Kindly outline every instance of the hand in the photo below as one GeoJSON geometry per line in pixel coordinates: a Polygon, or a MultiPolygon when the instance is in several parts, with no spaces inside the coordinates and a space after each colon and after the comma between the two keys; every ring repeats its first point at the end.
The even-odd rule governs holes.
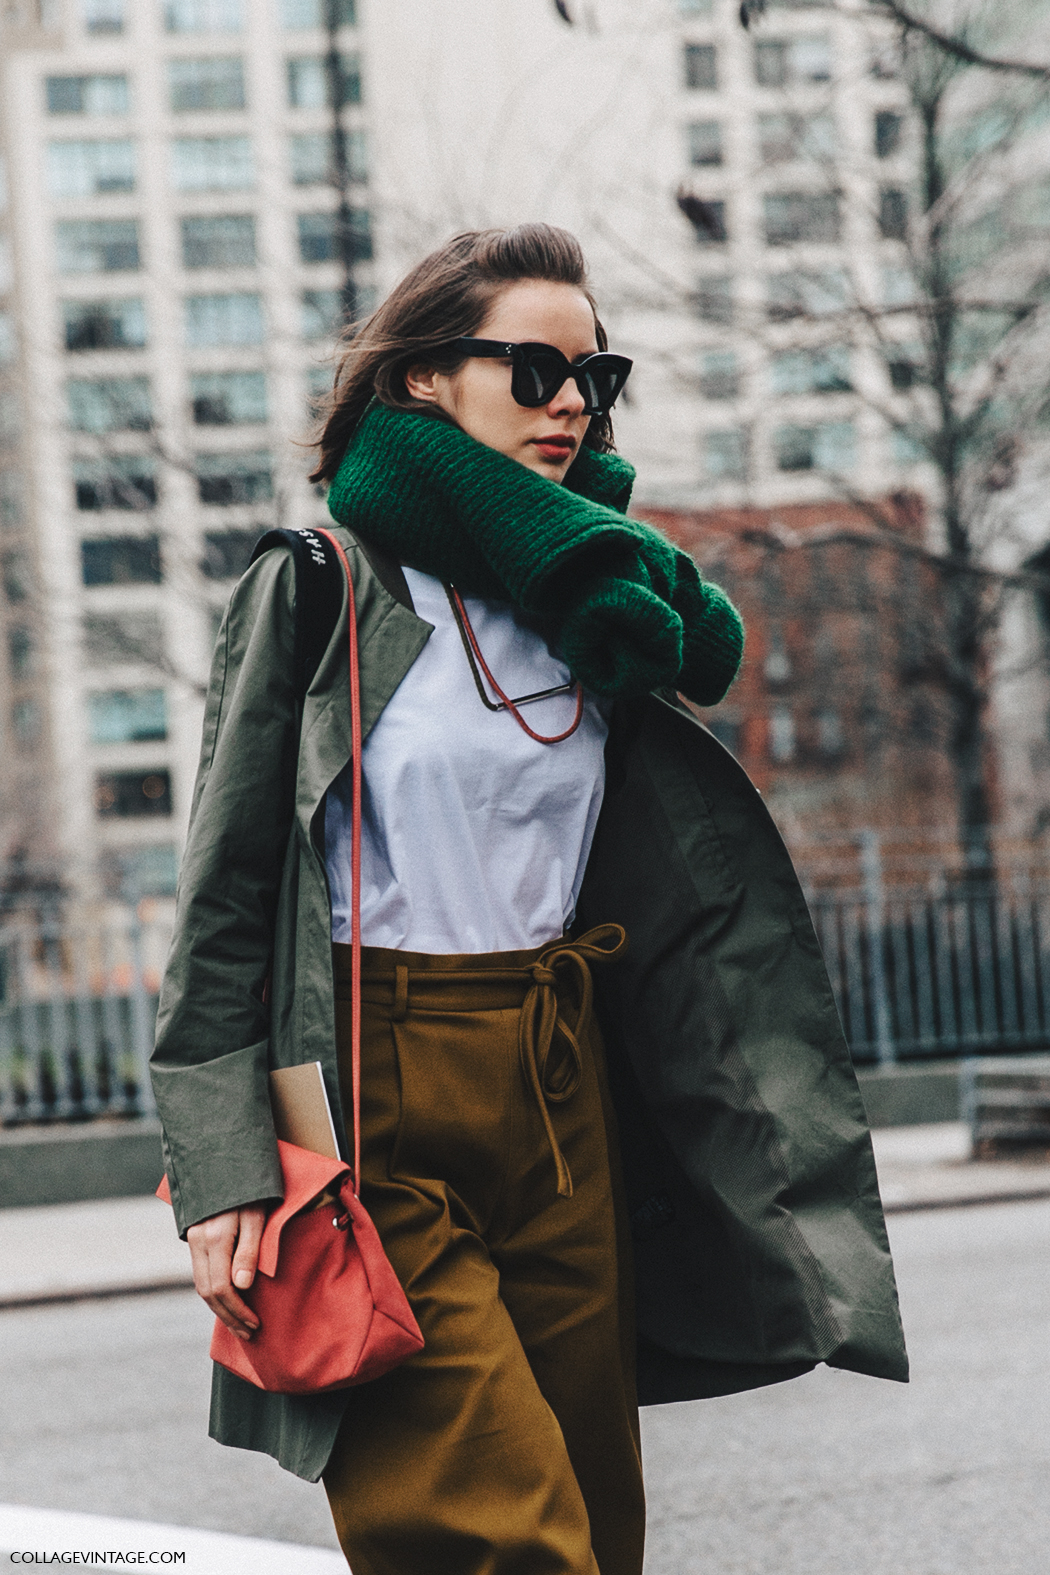
{"type": "Polygon", "coordinates": [[[267,1211],[263,1204],[250,1204],[212,1216],[189,1228],[187,1238],[190,1247],[195,1288],[222,1323],[241,1339],[248,1341],[261,1325],[258,1317],[236,1292],[234,1286],[243,1291],[251,1286],[256,1272],[260,1243],[267,1211]]]}

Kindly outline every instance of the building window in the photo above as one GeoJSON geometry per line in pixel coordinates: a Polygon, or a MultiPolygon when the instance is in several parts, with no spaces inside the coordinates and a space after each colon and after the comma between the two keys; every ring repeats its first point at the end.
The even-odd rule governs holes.
{"type": "Polygon", "coordinates": [[[766,243],[771,246],[805,242],[838,242],[840,235],[840,200],[838,192],[807,193],[799,192],[767,193],[763,198],[763,212],[766,243]]]}
{"type": "Polygon", "coordinates": [[[900,306],[913,304],[918,300],[918,295],[915,278],[910,268],[895,265],[882,269],[882,299],[885,306],[900,306]]]}
{"type": "Polygon", "coordinates": [[[697,314],[702,321],[723,325],[730,325],[734,317],[733,282],[731,276],[705,276],[699,282],[695,297],[697,314]]]}
{"type": "Polygon", "coordinates": [[[141,267],[138,224],[134,219],[94,220],[60,221],[55,229],[58,270],[64,274],[137,270],[141,267]]]}
{"type": "Polygon", "coordinates": [[[739,756],[740,748],[741,725],[739,719],[726,714],[720,705],[718,710],[704,718],[704,724],[719,742],[735,756],[739,756]]]}
{"type": "Polygon", "coordinates": [[[846,275],[840,270],[822,270],[818,271],[792,271],[774,275],[769,278],[767,312],[773,321],[786,321],[802,317],[823,317],[844,310],[848,301],[848,289],[846,275]]]}
{"type": "Polygon", "coordinates": [[[97,434],[116,431],[149,431],[152,425],[152,415],[149,379],[145,377],[115,377],[102,379],[74,379],[67,383],[68,418],[72,430],[97,434]]]}
{"type": "Polygon", "coordinates": [[[49,192],[56,198],[80,198],[109,193],[130,192],[135,189],[136,163],[134,142],[126,139],[112,140],[51,142],[48,149],[49,192]]]}
{"type": "Polygon", "coordinates": [[[710,17],[713,13],[713,0],[677,0],[677,11],[679,16],[685,19],[693,19],[710,17]]]}
{"type": "Polygon", "coordinates": [[[700,387],[703,397],[710,400],[723,400],[736,398],[740,390],[740,375],[736,353],[731,350],[716,350],[703,353],[700,387]]]}
{"type": "Polygon", "coordinates": [[[32,675],[35,663],[35,648],[31,632],[23,627],[15,627],[8,632],[8,654],[10,670],[14,678],[26,678],[32,675]]]}
{"type": "Polygon", "coordinates": [[[167,0],[165,7],[165,26],[169,33],[193,33],[240,32],[243,26],[242,5],[241,0],[167,0]]]}
{"type": "Polygon", "coordinates": [[[304,339],[310,342],[338,335],[345,323],[343,291],[338,290],[304,290],[301,296],[301,332],[304,339]]]}
{"type": "Polygon", "coordinates": [[[110,298],[101,300],[67,300],[61,303],[65,348],[70,351],[143,348],[147,342],[145,313],[141,298],[110,298]]]}
{"type": "MultiPolygon", "coordinates": [[[[318,213],[300,214],[297,221],[300,260],[304,263],[311,263],[342,260],[342,236],[339,212],[330,210],[318,213]]],[[[352,261],[369,260],[372,256],[372,245],[369,210],[355,208],[350,215],[350,248],[352,261]]]]}
{"type": "Polygon", "coordinates": [[[82,583],[86,586],[140,584],[162,584],[162,572],[159,539],[156,535],[143,536],[127,536],[81,541],[81,554],[82,583]]]}
{"type": "Polygon", "coordinates": [[[7,312],[0,312],[0,367],[11,366],[17,357],[18,349],[17,336],[12,315],[7,312]]]}
{"type": "Polygon", "coordinates": [[[172,811],[170,773],[166,770],[155,770],[147,772],[106,772],[95,774],[95,807],[100,818],[133,818],[171,815],[172,811]]]}
{"type": "Polygon", "coordinates": [[[185,326],[186,344],[191,347],[261,344],[264,336],[264,323],[260,295],[252,293],[236,293],[193,296],[185,300],[185,326]]]}
{"type": "Polygon", "coordinates": [[[816,348],[796,349],[779,352],[771,358],[771,387],[775,394],[790,395],[813,393],[844,392],[852,390],[849,349],[845,346],[830,346],[816,348]]]}
{"type": "Polygon", "coordinates": [[[898,113],[887,111],[876,112],[874,120],[874,150],[877,158],[887,158],[900,150],[903,128],[903,117],[898,113]]]}
{"type": "Polygon", "coordinates": [[[272,462],[267,452],[245,452],[196,455],[195,464],[199,498],[202,504],[226,506],[259,503],[273,498],[272,462]]]}
{"type": "Polygon", "coordinates": [[[767,165],[806,159],[820,161],[831,160],[835,153],[835,131],[833,118],[827,113],[808,115],[789,113],[759,115],[758,124],[760,155],[767,165]]]}
{"type": "Polygon", "coordinates": [[[754,47],[754,71],[756,82],[761,86],[779,88],[830,81],[831,75],[831,46],[829,37],[818,35],[787,40],[757,40],[754,47]]]}
{"type": "Polygon", "coordinates": [[[839,473],[850,470],[855,462],[855,437],[853,425],[849,421],[805,426],[783,426],[773,434],[778,468],[784,472],[821,470],[839,473]]]}
{"type": "Polygon", "coordinates": [[[688,149],[688,156],[690,164],[696,167],[719,166],[723,163],[721,125],[717,121],[693,122],[687,127],[688,149]]]}
{"type": "MultiPolygon", "coordinates": [[[[328,184],[332,182],[335,170],[333,140],[330,133],[308,133],[294,135],[289,138],[290,168],[292,181],[294,185],[328,184]]],[[[368,177],[366,133],[362,130],[355,129],[345,132],[347,174],[351,181],[366,182],[368,177]]]]}
{"type": "Polygon", "coordinates": [[[281,26],[288,31],[324,28],[330,25],[330,18],[339,27],[356,25],[356,9],[355,0],[334,0],[280,0],[280,16],[281,26]]]}
{"type": "Polygon", "coordinates": [[[19,395],[13,390],[0,390],[0,451],[12,448],[18,441],[21,435],[22,421],[22,405],[19,395]]]}
{"type": "Polygon", "coordinates": [[[771,711],[769,718],[769,746],[771,759],[778,764],[785,764],[794,759],[796,752],[796,736],[794,718],[789,708],[785,706],[776,706],[771,711]]]}
{"type": "Polygon", "coordinates": [[[86,76],[49,76],[46,80],[46,99],[48,113],[52,115],[125,115],[129,108],[128,79],[123,75],[90,75],[86,76]]]}
{"type": "Polygon", "coordinates": [[[887,346],[884,352],[889,379],[893,390],[901,392],[907,391],[924,380],[923,371],[926,358],[922,345],[916,342],[908,343],[898,343],[887,346]]]}
{"type": "Polygon", "coordinates": [[[34,699],[24,699],[15,703],[11,709],[11,717],[12,729],[17,743],[23,747],[31,746],[38,741],[41,730],[41,716],[39,704],[34,699]]]}
{"type": "Polygon", "coordinates": [[[231,137],[199,137],[174,139],[172,143],[172,176],[175,189],[181,191],[217,191],[250,189],[256,184],[252,143],[249,137],[231,137]]]}
{"type": "Polygon", "coordinates": [[[239,578],[248,568],[255,545],[259,539],[259,530],[228,530],[206,532],[204,536],[204,553],[199,565],[201,573],[208,579],[219,581],[239,578]]]}
{"type": "Polygon", "coordinates": [[[708,200],[689,194],[678,196],[678,206],[693,227],[695,239],[700,246],[708,246],[726,243],[728,237],[725,200],[708,200]]]}
{"type": "Polygon", "coordinates": [[[306,405],[309,418],[313,421],[319,417],[328,397],[332,393],[333,377],[331,368],[320,365],[313,365],[308,367],[305,375],[306,405]]]}
{"type": "Polygon", "coordinates": [[[922,427],[910,423],[902,427],[895,427],[892,432],[891,442],[894,464],[901,466],[909,466],[929,460],[931,456],[928,444],[923,439],[922,427]]]}
{"type": "Polygon", "coordinates": [[[4,556],[0,570],[4,594],[9,603],[16,605],[26,600],[30,596],[32,588],[32,578],[29,566],[23,554],[10,552],[4,556]]]}
{"type": "Polygon", "coordinates": [[[73,476],[77,509],[83,511],[120,510],[148,510],[157,503],[157,490],[155,473],[152,461],[146,457],[118,455],[96,460],[74,460],[73,476]]]}
{"type": "Polygon", "coordinates": [[[112,690],[91,693],[88,697],[90,743],[101,745],[164,741],[167,737],[166,700],[163,689],[152,688],[136,690],[112,690]]]}
{"type": "Polygon", "coordinates": [[[106,667],[125,665],[140,665],[155,666],[163,647],[162,629],[157,614],[149,612],[88,615],[83,622],[85,653],[90,665],[106,667]]]}
{"type": "Polygon", "coordinates": [[[883,188],[879,195],[879,229],[883,238],[904,240],[907,236],[908,224],[908,200],[906,192],[897,188],[883,188]]]}
{"type": "Polygon", "coordinates": [[[13,470],[0,471],[0,526],[4,529],[16,529],[23,523],[23,489],[21,473],[13,470]]]}
{"type": "Polygon", "coordinates": [[[254,217],[246,215],[222,215],[218,216],[182,218],[181,223],[181,240],[183,264],[187,269],[210,268],[249,267],[256,264],[256,233],[254,217]]]}
{"type": "MultiPolygon", "coordinates": [[[[305,109],[332,108],[331,75],[326,57],[318,55],[289,58],[286,63],[288,103],[290,107],[305,109]]],[[[359,104],[363,100],[359,57],[355,54],[340,54],[338,58],[338,101],[340,105],[359,104]]]]}
{"type": "Polygon", "coordinates": [[[717,55],[715,45],[688,43],[684,45],[683,55],[684,85],[689,90],[716,90],[718,86],[717,65],[717,55]]]}
{"type": "Polygon", "coordinates": [[[845,753],[846,745],[845,732],[839,712],[829,707],[814,712],[817,738],[817,746],[820,753],[825,759],[837,759],[845,753]]]}
{"type": "Polygon", "coordinates": [[[707,431],[704,437],[704,468],[707,478],[713,481],[726,480],[744,480],[747,474],[748,442],[746,431],[741,428],[707,431]]]}
{"type": "Polygon", "coordinates": [[[85,29],[90,36],[110,36],[122,34],[124,27],[124,0],[81,0],[81,15],[85,29]]]}
{"type": "Polygon", "coordinates": [[[168,61],[168,75],[170,106],[173,112],[239,110],[246,107],[242,58],[234,56],[168,61]]]}
{"type": "Polygon", "coordinates": [[[267,419],[266,379],[262,372],[243,371],[239,372],[209,373],[194,375],[189,382],[194,422],[199,425],[227,425],[264,423],[267,419]]]}
{"type": "Polygon", "coordinates": [[[175,848],[166,844],[145,847],[110,849],[104,854],[104,875],[107,891],[133,907],[144,897],[174,896],[176,892],[178,866],[175,848]]]}

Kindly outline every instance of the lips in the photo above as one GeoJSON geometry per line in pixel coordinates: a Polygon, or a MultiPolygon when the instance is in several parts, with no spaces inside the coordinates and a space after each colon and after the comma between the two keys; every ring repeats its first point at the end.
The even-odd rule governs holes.
{"type": "Polygon", "coordinates": [[[560,461],[572,454],[576,446],[575,439],[569,435],[561,434],[551,434],[530,441],[542,457],[548,460],[560,461]]]}

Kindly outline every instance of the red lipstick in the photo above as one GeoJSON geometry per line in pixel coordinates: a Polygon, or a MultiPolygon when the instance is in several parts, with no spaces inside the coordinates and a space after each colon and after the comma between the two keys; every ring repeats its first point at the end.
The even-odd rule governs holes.
{"type": "Polygon", "coordinates": [[[558,433],[553,433],[531,440],[532,444],[536,447],[541,457],[552,463],[559,463],[572,454],[576,446],[576,441],[570,434],[558,433]]]}

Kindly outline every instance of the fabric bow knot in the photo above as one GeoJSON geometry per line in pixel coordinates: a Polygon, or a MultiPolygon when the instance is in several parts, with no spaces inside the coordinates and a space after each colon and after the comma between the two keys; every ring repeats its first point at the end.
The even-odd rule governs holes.
{"type": "Polygon", "coordinates": [[[617,924],[599,925],[576,940],[560,940],[552,943],[530,967],[531,982],[519,1017],[519,1055],[523,1073],[533,1092],[555,1163],[559,1196],[572,1197],[573,1189],[571,1175],[556,1136],[548,1106],[565,1102],[577,1092],[583,1077],[582,1045],[593,1009],[593,984],[589,963],[616,958],[626,944],[626,932],[617,924]]]}

